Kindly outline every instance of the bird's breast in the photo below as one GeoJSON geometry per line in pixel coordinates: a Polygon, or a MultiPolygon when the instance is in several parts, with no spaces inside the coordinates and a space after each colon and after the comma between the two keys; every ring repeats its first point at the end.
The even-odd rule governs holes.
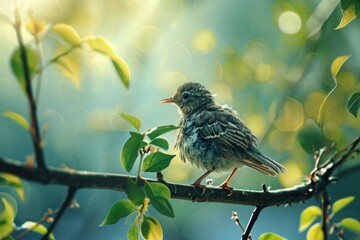
{"type": "Polygon", "coordinates": [[[182,159],[190,162],[200,168],[208,170],[223,170],[228,169],[234,167],[229,165],[229,161],[225,161],[221,156],[219,156],[215,149],[220,146],[216,146],[216,141],[212,139],[205,139],[199,136],[199,127],[195,125],[191,119],[183,121],[183,126],[180,139],[178,144],[180,151],[180,155],[182,159]]]}

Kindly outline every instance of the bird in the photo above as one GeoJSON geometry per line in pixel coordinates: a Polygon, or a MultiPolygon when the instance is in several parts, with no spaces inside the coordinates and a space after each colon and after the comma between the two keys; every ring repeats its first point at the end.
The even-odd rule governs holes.
{"type": "Polygon", "coordinates": [[[227,105],[222,106],[215,103],[215,96],[200,83],[196,82],[187,82],[179,86],[177,90],[172,97],[161,100],[160,103],[172,103],[177,106],[180,117],[178,124],[181,127],[177,130],[175,148],[179,149],[180,159],[184,162],[188,161],[206,172],[191,184],[194,186],[205,187],[200,183],[212,172],[232,171],[227,178],[219,187],[232,191],[234,189],[229,184],[235,173],[240,167],[247,166],[267,175],[274,176],[287,170],[284,166],[265,155],[260,152],[258,139],[238,116],[237,112],[227,105]]]}

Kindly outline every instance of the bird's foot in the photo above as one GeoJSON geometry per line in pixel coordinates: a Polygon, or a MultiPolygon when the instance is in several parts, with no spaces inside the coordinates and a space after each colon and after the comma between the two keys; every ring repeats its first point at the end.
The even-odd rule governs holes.
{"type": "Polygon", "coordinates": [[[202,191],[201,195],[203,195],[206,191],[206,186],[199,184],[201,183],[195,182],[190,185],[194,186],[196,188],[197,187],[201,189],[202,189],[202,191]]]}
{"type": "Polygon", "coordinates": [[[220,185],[218,186],[220,187],[230,192],[229,193],[227,196],[231,196],[233,193],[234,189],[232,187],[228,186],[228,184],[229,183],[225,182],[220,185]]]}
{"type": "Polygon", "coordinates": [[[164,179],[164,177],[162,173],[163,172],[157,172],[156,175],[157,180],[162,183],[166,184],[167,183],[164,179]]]}

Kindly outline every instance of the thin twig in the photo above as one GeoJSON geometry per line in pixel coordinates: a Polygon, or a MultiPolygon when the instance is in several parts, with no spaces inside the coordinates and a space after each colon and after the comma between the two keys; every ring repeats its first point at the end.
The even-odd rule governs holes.
{"type": "Polygon", "coordinates": [[[35,94],[35,102],[38,103],[39,101],[41,85],[43,72],[42,67],[43,63],[42,62],[43,56],[42,52],[41,45],[39,38],[37,34],[34,34],[35,43],[38,53],[40,57],[39,60],[40,58],[39,62],[40,60],[39,68],[42,70],[38,72],[37,80],[35,94]]]}
{"type": "Polygon", "coordinates": [[[242,236],[242,240],[246,240],[250,237],[250,233],[257,219],[260,214],[260,213],[264,207],[262,207],[256,206],[256,207],[252,214],[250,219],[249,220],[248,224],[244,233],[242,236]]]}
{"type": "Polygon", "coordinates": [[[322,230],[324,234],[324,240],[327,240],[328,238],[328,233],[327,224],[329,216],[328,213],[329,215],[330,202],[328,194],[325,188],[324,191],[322,193],[322,230]]]}
{"type": "Polygon", "coordinates": [[[27,230],[23,232],[13,239],[15,240],[19,240],[26,236],[28,234],[36,228],[41,224],[44,222],[45,222],[51,217],[52,213],[52,212],[53,211],[49,210],[42,219],[41,219],[35,224],[30,228],[26,229],[27,230]]]}
{"type": "MultiPolygon", "coordinates": [[[[242,225],[239,219],[237,212],[232,212],[232,216],[231,219],[235,221],[236,225],[238,225],[244,234],[245,230],[245,229],[242,225]]],[[[252,239],[250,235],[249,238],[250,240],[252,239]]]]}
{"type": "Polygon", "coordinates": [[[23,42],[21,31],[21,21],[18,7],[16,7],[15,12],[15,22],[14,26],[16,33],[17,38],[19,45],[20,52],[23,70],[25,81],[25,86],[26,94],[28,98],[30,115],[31,123],[31,132],[33,145],[34,147],[37,164],[39,168],[46,169],[46,166],[44,154],[41,144],[41,138],[40,134],[38,121],[37,116],[37,107],[35,102],[31,85],[31,80],[30,71],[27,54],[25,46],[23,42]]]}
{"type": "Polygon", "coordinates": [[[329,221],[331,224],[331,228],[333,228],[336,233],[337,237],[338,235],[339,240],[345,240],[344,233],[343,229],[339,229],[339,228],[336,223],[335,223],[331,217],[329,217],[329,221]]]}
{"type": "Polygon", "coordinates": [[[69,207],[76,193],[77,189],[72,187],[69,187],[68,192],[66,198],[62,204],[58,212],[54,218],[54,220],[51,224],[47,230],[46,234],[43,236],[41,240],[45,240],[48,239],[49,235],[53,230],[57,224],[67,208],[69,207]]]}

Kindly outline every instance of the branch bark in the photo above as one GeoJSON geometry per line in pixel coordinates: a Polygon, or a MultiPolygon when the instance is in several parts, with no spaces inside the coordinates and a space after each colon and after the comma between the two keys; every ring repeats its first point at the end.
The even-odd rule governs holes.
{"type": "MultiPolygon", "coordinates": [[[[315,195],[324,191],[328,185],[332,183],[332,179],[337,179],[337,176],[343,176],[342,171],[336,171],[336,175],[333,174],[335,170],[343,164],[345,160],[351,158],[352,153],[359,153],[360,136],[358,136],[351,144],[336,153],[325,163],[320,166],[311,179],[304,183],[290,188],[268,191],[257,191],[241,189],[234,190],[230,197],[228,191],[218,187],[208,187],[204,190],[190,185],[179,184],[161,181],[170,189],[172,199],[178,199],[205,202],[211,202],[235,204],[248,205],[259,207],[277,206],[282,205],[305,201],[315,195]]],[[[120,191],[126,191],[127,179],[130,177],[135,181],[135,177],[120,174],[90,172],[86,171],[67,170],[51,168],[47,169],[29,167],[17,161],[7,159],[0,157],[0,171],[19,176],[20,178],[45,184],[54,184],[67,186],[74,189],[82,189],[86,188],[99,189],[108,189],[120,191]]],[[[157,180],[151,179],[146,180],[155,182],[157,180]]]]}
{"type": "Polygon", "coordinates": [[[242,236],[242,240],[247,240],[249,238],[250,234],[251,231],[262,210],[265,207],[259,207],[257,206],[254,210],[249,221],[245,231],[243,235],[242,236]]]}
{"type": "Polygon", "coordinates": [[[54,220],[47,230],[46,234],[40,239],[42,240],[47,240],[50,234],[57,224],[67,208],[69,207],[76,193],[77,189],[75,188],[69,187],[67,195],[64,201],[54,219],[54,220]]]}
{"type": "MultiPolygon", "coordinates": [[[[217,187],[207,187],[205,192],[201,189],[188,185],[165,182],[171,193],[172,198],[176,199],[189,200],[203,202],[212,202],[236,204],[249,205],[261,207],[276,206],[305,201],[318,193],[323,191],[330,182],[326,179],[319,178],[316,182],[310,181],[290,188],[268,191],[257,191],[241,189],[237,189],[233,191],[232,195],[228,196],[228,191],[217,187]]],[[[106,173],[102,173],[83,171],[67,170],[50,168],[46,170],[39,168],[32,168],[13,160],[0,158],[0,171],[16,175],[23,179],[40,183],[62,185],[77,189],[107,189],[119,191],[126,191],[127,175],[106,173]]],[[[149,178],[148,181],[156,181],[149,178]]],[[[131,177],[135,182],[135,177],[131,177]]],[[[333,170],[329,167],[328,171],[333,170]]]]}

